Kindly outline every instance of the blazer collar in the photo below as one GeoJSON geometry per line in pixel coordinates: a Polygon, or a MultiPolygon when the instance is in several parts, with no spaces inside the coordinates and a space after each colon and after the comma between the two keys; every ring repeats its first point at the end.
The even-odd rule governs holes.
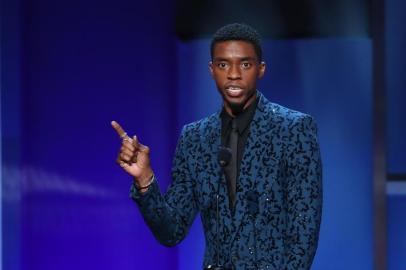
{"type": "MultiPolygon", "coordinates": [[[[261,124],[262,119],[266,119],[270,117],[271,109],[270,110],[271,104],[260,91],[256,92],[257,96],[258,104],[257,104],[254,116],[250,124],[250,130],[254,129],[258,129],[257,131],[261,134],[267,131],[267,127],[262,125],[261,124]]],[[[209,124],[206,126],[204,137],[208,139],[210,142],[214,142],[218,139],[218,143],[220,143],[221,129],[221,117],[222,109],[209,116],[207,123],[209,124]]]]}

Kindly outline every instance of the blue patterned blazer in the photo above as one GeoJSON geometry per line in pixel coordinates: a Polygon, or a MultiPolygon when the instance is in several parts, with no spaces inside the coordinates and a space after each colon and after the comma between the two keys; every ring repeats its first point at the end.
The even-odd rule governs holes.
{"type": "Polygon", "coordinates": [[[322,205],[322,173],[320,153],[316,135],[316,124],[310,116],[270,102],[258,91],[259,102],[249,129],[249,133],[242,161],[237,187],[237,197],[235,215],[230,213],[226,183],[220,169],[217,159],[220,143],[221,121],[219,112],[201,120],[187,125],[183,128],[176,150],[172,171],[173,181],[165,194],[161,195],[158,184],[154,183],[147,192],[141,195],[132,187],[131,196],[137,203],[144,218],[156,238],[164,245],[173,246],[180,242],[186,235],[196,215],[200,212],[206,242],[203,266],[215,264],[217,259],[216,240],[216,194],[219,186],[220,233],[219,246],[220,263],[239,269],[258,269],[295,270],[310,269],[317,247],[322,205]],[[252,201],[247,195],[256,193],[254,207],[258,208],[255,215],[251,215],[252,201]]]}

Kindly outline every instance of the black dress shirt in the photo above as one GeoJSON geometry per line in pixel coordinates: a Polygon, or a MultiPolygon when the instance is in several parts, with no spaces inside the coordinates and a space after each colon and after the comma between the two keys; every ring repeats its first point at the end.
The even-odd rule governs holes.
{"type": "MultiPolygon", "coordinates": [[[[236,184],[238,188],[238,181],[240,169],[245,147],[247,140],[249,132],[249,126],[254,116],[258,101],[257,97],[252,104],[243,111],[236,116],[238,134],[239,134],[238,140],[237,155],[237,173],[236,184]]],[[[233,119],[226,111],[223,106],[223,109],[220,115],[222,123],[221,132],[221,145],[228,147],[229,145],[229,139],[231,131],[231,123],[233,119]]]]}

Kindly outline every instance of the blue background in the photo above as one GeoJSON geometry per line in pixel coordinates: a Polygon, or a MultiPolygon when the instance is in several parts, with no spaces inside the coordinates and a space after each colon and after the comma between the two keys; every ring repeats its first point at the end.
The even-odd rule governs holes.
{"type": "MultiPolygon", "coordinates": [[[[168,187],[173,153],[181,127],[220,109],[221,99],[208,72],[209,39],[198,39],[186,42],[178,40],[173,30],[174,2],[161,0],[142,2],[123,0],[114,1],[78,1],[23,0],[2,2],[1,95],[2,207],[2,269],[199,269],[202,262],[204,242],[198,217],[188,236],[177,248],[164,248],[154,239],[135,206],[127,196],[131,179],[114,163],[121,142],[110,125],[111,119],[120,122],[130,134],[136,134],[144,144],[150,146],[153,167],[163,191],[168,187]]],[[[266,75],[258,87],[270,101],[314,115],[318,124],[324,171],[324,204],[319,246],[312,269],[373,269],[373,195],[372,130],[373,126],[372,89],[372,41],[368,38],[331,38],[264,40],[264,53],[267,64],[266,75]]],[[[401,12],[406,6],[401,0],[388,0],[386,6],[386,55],[388,172],[404,174],[406,161],[405,93],[406,45],[405,19],[401,12]]],[[[405,269],[406,238],[405,195],[388,195],[388,238],[389,270],[405,269]]]]}

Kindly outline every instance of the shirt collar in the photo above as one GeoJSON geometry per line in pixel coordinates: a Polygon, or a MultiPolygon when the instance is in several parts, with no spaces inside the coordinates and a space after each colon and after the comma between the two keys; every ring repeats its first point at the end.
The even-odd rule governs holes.
{"type": "MultiPolygon", "coordinates": [[[[243,111],[236,116],[237,125],[237,129],[239,133],[240,134],[244,132],[247,127],[248,127],[254,116],[255,112],[258,102],[259,98],[257,96],[254,101],[243,111]]],[[[231,128],[231,121],[234,119],[228,114],[223,106],[220,116],[222,120],[222,128],[224,129],[230,126],[231,128]]]]}

